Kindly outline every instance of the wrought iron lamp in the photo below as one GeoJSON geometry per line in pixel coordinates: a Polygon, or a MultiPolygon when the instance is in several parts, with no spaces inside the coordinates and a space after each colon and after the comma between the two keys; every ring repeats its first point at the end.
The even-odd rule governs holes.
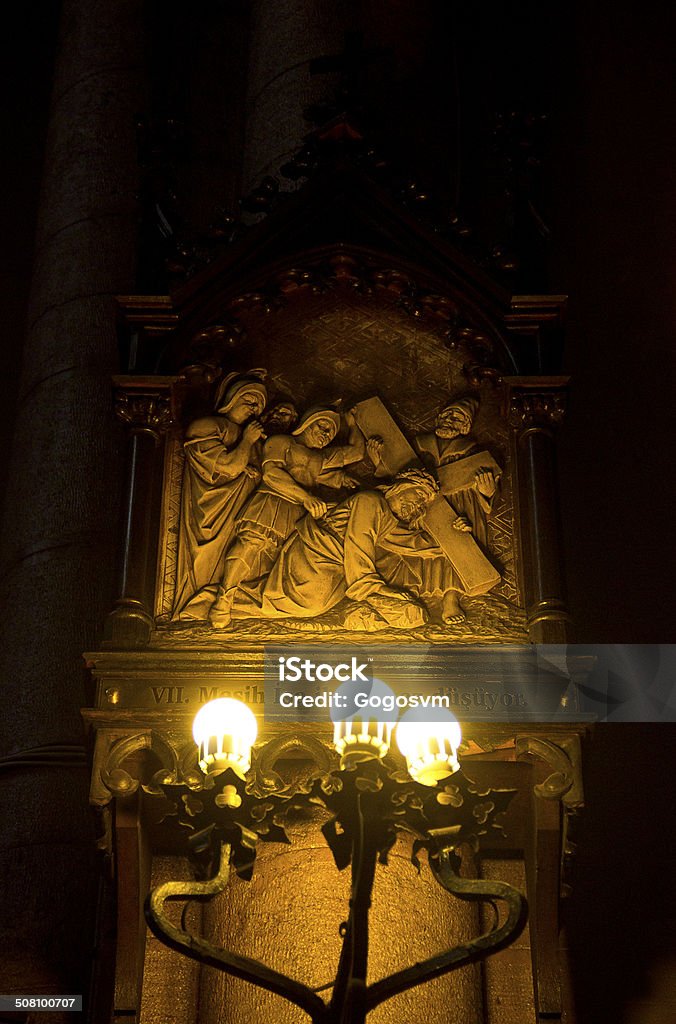
{"type": "Polygon", "coordinates": [[[315,1024],[363,1024],[369,1012],[388,998],[470,963],[482,960],[513,942],[524,928],[527,912],[525,897],[507,883],[459,877],[459,847],[468,842],[476,847],[482,836],[501,827],[498,818],[506,810],[514,791],[482,789],[462,773],[457,758],[460,730],[453,718],[429,724],[405,716],[397,727],[398,744],[406,760],[408,772],[388,757],[392,727],[367,714],[335,725],[334,744],[342,759],[337,770],[325,745],[312,736],[280,737],[254,750],[255,718],[246,706],[231,700],[218,700],[200,710],[194,729],[204,781],[188,785],[162,784],[163,791],[176,806],[180,822],[190,830],[189,851],[198,881],[165,883],[152,891],[145,902],[148,926],[163,943],[185,955],[271,991],[302,1008],[315,1024]],[[316,991],[250,958],[224,950],[174,924],[165,912],[165,901],[213,897],[227,888],[231,864],[242,879],[252,878],[258,841],[289,842],[284,828],[286,815],[294,808],[310,808],[319,804],[332,815],[321,829],[339,870],[351,866],[352,878],[349,916],[341,928],[343,943],[329,1002],[316,991]],[[496,914],[492,929],[485,934],[368,985],[367,978],[369,912],[377,862],[384,864],[400,830],[415,834],[412,859],[419,866],[418,855],[424,849],[434,876],[442,888],[459,899],[492,904],[496,914]],[[316,763],[317,770],[306,782],[286,783],[271,766],[282,756],[300,748],[316,763]],[[508,909],[501,924],[494,901],[503,901],[508,909]]]}

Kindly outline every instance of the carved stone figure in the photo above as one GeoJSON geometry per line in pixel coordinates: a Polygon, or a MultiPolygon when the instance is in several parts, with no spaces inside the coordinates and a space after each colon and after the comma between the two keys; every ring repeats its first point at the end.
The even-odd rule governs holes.
{"type": "Polygon", "coordinates": [[[239,515],[236,537],[226,555],[221,586],[208,618],[215,628],[227,628],[231,622],[232,605],[240,586],[256,583],[270,571],[281,548],[306,511],[313,519],[325,516],[329,506],[319,495],[324,488],[338,489],[357,486],[342,468],[364,459],[365,440],[351,412],[346,417],[350,431],[347,445],[329,447],[340,429],[340,416],[334,409],[323,407],[307,411],[292,434],[272,436],[266,440],[263,450],[262,465],[263,483],[239,515]]]}
{"type": "MultiPolygon", "coordinates": [[[[425,516],[425,528],[443,551],[453,567],[458,580],[457,592],[473,596],[486,593],[499,582],[500,575],[474,539],[466,518],[459,516],[444,494],[440,494],[428,507],[425,516]]],[[[355,408],[357,420],[363,432],[378,433],[382,440],[381,458],[375,470],[375,476],[394,475],[405,469],[422,468],[421,461],[379,397],[373,397],[360,402],[355,408]]],[[[451,608],[453,590],[447,597],[443,617],[446,622],[460,622],[465,616],[458,599],[451,608]]],[[[499,473],[499,468],[488,452],[482,452],[480,467],[486,459],[499,473]]],[[[440,476],[451,471],[453,466],[435,470],[440,476]]],[[[470,470],[470,483],[474,482],[474,470],[470,470]]],[[[469,460],[464,459],[461,464],[466,467],[469,460]]]]}
{"type": "Polygon", "coordinates": [[[484,550],[488,550],[488,530],[487,519],[491,512],[501,470],[490,453],[482,449],[471,432],[479,405],[476,398],[462,398],[453,401],[438,413],[433,433],[419,434],[415,439],[415,444],[426,466],[434,472],[439,482],[441,491],[447,498],[457,515],[453,525],[456,530],[470,532],[484,550]]]}
{"type": "Polygon", "coordinates": [[[298,421],[299,415],[294,402],[289,399],[278,399],[267,408],[262,417],[262,421],[266,437],[270,437],[276,434],[288,434],[298,421]]]}
{"type": "Polygon", "coordinates": [[[237,516],[260,480],[260,457],[258,441],[265,435],[259,419],[267,402],[267,391],[264,381],[265,371],[253,370],[245,374],[230,374],[222,381],[215,402],[216,414],[193,421],[187,428],[184,445],[186,460],[182,491],[182,501],[178,550],[176,591],[172,618],[182,620],[205,620],[223,573],[225,553],[234,536],[237,516]]]}
{"type": "Polygon", "coordinates": [[[376,489],[354,493],[319,519],[307,516],[299,521],[296,531],[282,549],[256,602],[240,598],[232,611],[236,617],[262,616],[268,618],[313,618],[329,610],[346,597],[359,604],[351,608],[342,624],[350,629],[417,628],[427,620],[429,611],[447,623],[463,619],[458,613],[458,592],[463,588],[452,565],[442,549],[424,529],[425,512],[438,494],[437,484],[426,471],[415,469],[400,472],[392,483],[376,489]]]}

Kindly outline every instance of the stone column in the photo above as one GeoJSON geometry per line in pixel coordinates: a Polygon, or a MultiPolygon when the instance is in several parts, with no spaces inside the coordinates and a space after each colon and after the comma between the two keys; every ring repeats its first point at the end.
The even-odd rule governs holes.
{"type": "MultiPolygon", "coordinates": [[[[342,52],[346,28],[354,21],[352,4],[320,0],[257,0],[252,7],[250,38],[249,73],[247,88],[247,121],[243,179],[243,193],[250,191],[266,176],[278,174],[279,167],[299,149],[311,126],[303,117],[304,108],[327,95],[327,75],[311,77],[309,64],[312,59],[342,52]]],[[[339,80],[336,72],[332,80],[339,80]]]]}
{"type": "MultiPolygon", "coordinates": [[[[401,101],[406,76],[416,72],[425,75],[434,28],[442,28],[438,5],[428,0],[351,0],[257,0],[252,4],[247,91],[247,116],[242,193],[255,189],[266,176],[278,176],[280,167],[301,149],[304,138],[315,126],[304,119],[303,111],[319,102],[336,102],[353,115],[362,107],[368,121],[371,115],[382,122],[391,116],[393,87],[399,117],[403,116],[408,142],[424,136],[427,121],[401,101]],[[311,61],[320,58],[339,58],[323,63],[320,73],[311,74],[311,61]],[[343,94],[346,88],[351,94],[347,100],[343,94]]],[[[428,102],[440,115],[432,117],[436,136],[433,146],[445,152],[444,132],[437,131],[439,119],[444,120],[444,102],[439,106],[438,89],[430,77],[428,102]]],[[[295,187],[287,178],[280,181],[282,190],[295,187]]],[[[397,128],[389,127],[397,139],[397,128]]]]}
{"type": "Polygon", "coordinates": [[[567,643],[570,639],[570,617],[566,609],[564,596],[554,429],[564,417],[568,377],[505,378],[508,419],[514,431],[518,496],[521,568],[530,640],[535,643],[567,643]]]}
{"type": "MultiPolygon", "coordinates": [[[[136,171],[134,119],[141,103],[142,0],[65,0],[46,152],[25,355],[5,506],[0,661],[4,706],[0,714],[0,754],[43,746],[83,744],[79,708],[92,700],[85,692],[81,652],[94,646],[111,601],[114,544],[118,513],[118,439],[112,413],[110,374],[118,368],[114,293],[133,289],[136,227],[136,171]]],[[[86,992],[97,887],[94,845],[87,806],[87,769],[68,767],[63,752],[54,749],[41,767],[5,771],[0,789],[0,891],[3,908],[0,944],[4,991],[86,992]]]]}
{"type": "Polygon", "coordinates": [[[165,434],[175,421],[174,406],[174,377],[120,377],[116,377],[115,409],[117,416],[128,428],[127,469],[123,502],[123,527],[118,555],[119,575],[115,606],[106,621],[106,637],[117,647],[143,647],[149,642],[154,620],[155,579],[165,434]]]}

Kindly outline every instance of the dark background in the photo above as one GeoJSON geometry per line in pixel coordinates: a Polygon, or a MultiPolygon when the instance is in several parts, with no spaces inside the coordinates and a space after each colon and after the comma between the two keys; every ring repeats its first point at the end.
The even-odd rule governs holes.
{"type": "MultiPolygon", "coordinates": [[[[673,358],[676,287],[674,240],[676,236],[674,34],[671,4],[520,2],[446,6],[450,29],[459,41],[450,60],[442,39],[431,38],[415,78],[398,75],[399,91],[388,96],[389,130],[404,154],[413,135],[421,169],[489,239],[491,222],[503,215],[496,166],[485,160],[495,110],[549,114],[539,146],[544,168],[532,194],[549,234],[546,244],[528,219],[513,234],[525,251],[517,290],[544,290],[571,296],[562,369],[574,377],[569,412],[560,437],[561,507],[570,602],[580,642],[653,644],[673,642],[674,444],[673,358]]],[[[621,1020],[631,998],[651,995],[651,971],[675,951],[673,857],[674,727],[616,725],[598,728],[586,751],[587,806],[579,826],[575,892],[568,914],[579,1023],[621,1020]]],[[[13,400],[18,384],[59,5],[55,0],[12,5],[13,21],[2,38],[3,108],[2,241],[0,275],[2,298],[2,388],[0,451],[10,447],[13,400]]],[[[191,76],[191,53],[176,46],[181,5],[149,5],[149,28],[162,43],[154,50],[158,80],[182,51],[182,75],[191,76]]],[[[225,129],[234,137],[241,128],[241,109],[234,104],[225,129]]],[[[219,4],[194,4],[197,18],[219,4]]],[[[371,89],[377,99],[377,77],[371,72],[371,89]]],[[[199,32],[186,40],[198,50],[199,32]]],[[[396,44],[396,22],[386,28],[396,44]]]]}

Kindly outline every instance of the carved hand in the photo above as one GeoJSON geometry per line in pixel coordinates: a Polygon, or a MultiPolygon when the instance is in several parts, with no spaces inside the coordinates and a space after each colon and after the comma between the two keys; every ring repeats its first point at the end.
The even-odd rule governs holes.
{"type": "Polygon", "coordinates": [[[474,479],[474,486],[476,490],[486,498],[490,498],[495,494],[497,487],[497,483],[494,475],[491,470],[480,470],[476,472],[474,479]]]}
{"type": "Polygon", "coordinates": [[[253,420],[247,424],[243,431],[242,440],[248,444],[251,445],[265,436],[264,429],[261,423],[257,420],[253,420]]]}
{"type": "Polygon", "coordinates": [[[380,464],[382,457],[382,452],[384,445],[384,440],[378,436],[374,436],[367,439],[366,446],[367,452],[370,459],[374,466],[376,467],[380,464]]]}
{"type": "Polygon", "coordinates": [[[303,503],[304,506],[308,513],[314,518],[320,518],[326,514],[328,510],[328,506],[326,503],[311,496],[308,496],[303,503]]]}
{"type": "Polygon", "coordinates": [[[461,532],[471,532],[472,527],[466,517],[462,516],[458,516],[453,523],[453,528],[461,532]]]}
{"type": "Polygon", "coordinates": [[[247,465],[244,469],[245,475],[252,479],[256,481],[260,480],[261,476],[260,472],[256,467],[251,465],[247,465]]]}

